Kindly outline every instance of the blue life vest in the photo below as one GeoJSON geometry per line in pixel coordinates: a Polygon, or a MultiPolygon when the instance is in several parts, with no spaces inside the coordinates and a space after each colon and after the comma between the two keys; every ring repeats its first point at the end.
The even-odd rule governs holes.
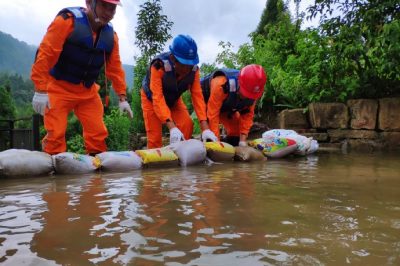
{"type": "Polygon", "coordinates": [[[103,27],[97,35],[95,42],[93,39],[92,31],[86,14],[82,7],[69,7],[61,10],[57,15],[63,15],[65,18],[67,13],[70,13],[74,19],[74,29],[65,42],[59,58],[55,66],[50,70],[50,74],[57,80],[64,80],[76,84],[82,84],[89,89],[98,77],[101,69],[105,62],[105,58],[109,56],[113,49],[114,43],[114,31],[112,26],[110,23],[103,27]]]}
{"type": "Polygon", "coordinates": [[[165,72],[163,76],[162,81],[163,92],[166,103],[168,107],[172,107],[180,97],[186,90],[190,89],[194,81],[196,71],[198,70],[198,66],[196,64],[193,68],[191,72],[178,82],[176,78],[174,65],[170,58],[170,52],[166,52],[159,55],[155,57],[152,61],[145,77],[142,82],[142,87],[148,99],[152,102],[152,93],[150,89],[150,69],[152,65],[158,61],[160,63],[160,67],[163,66],[165,72]]]}
{"type": "Polygon", "coordinates": [[[207,103],[209,99],[211,92],[210,93],[211,88],[210,84],[212,79],[218,76],[226,76],[227,82],[223,86],[224,93],[227,94],[228,92],[228,97],[224,101],[220,110],[221,113],[228,112],[230,116],[237,111],[241,114],[249,113],[249,107],[254,104],[254,100],[250,99],[241,99],[238,94],[239,90],[238,76],[240,71],[233,69],[224,68],[215,71],[212,73],[207,75],[203,78],[201,78],[201,85],[204,99],[207,103]]]}

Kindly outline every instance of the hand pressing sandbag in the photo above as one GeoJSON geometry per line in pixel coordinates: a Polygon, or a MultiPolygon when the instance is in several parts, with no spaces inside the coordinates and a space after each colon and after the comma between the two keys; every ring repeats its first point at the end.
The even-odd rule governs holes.
{"type": "Polygon", "coordinates": [[[295,141],[291,139],[285,138],[272,138],[266,139],[260,138],[262,139],[258,139],[251,141],[249,141],[249,146],[253,147],[261,151],[266,156],[272,158],[281,158],[295,152],[297,148],[297,145],[295,141]]]}
{"type": "Polygon", "coordinates": [[[246,146],[237,146],[239,147],[235,147],[235,153],[234,160],[239,161],[247,161],[245,162],[252,161],[262,161],[266,160],[266,158],[261,151],[258,150],[252,147],[246,146]]]}
{"type": "Polygon", "coordinates": [[[95,155],[100,161],[101,169],[105,171],[128,171],[142,168],[142,160],[135,152],[131,151],[123,151],[119,152],[113,151],[105,152],[95,155]]]}
{"type": "Polygon", "coordinates": [[[152,167],[159,166],[178,166],[179,163],[177,155],[169,148],[167,147],[162,147],[164,148],[159,148],[143,150],[136,150],[135,153],[139,155],[141,158],[143,162],[143,166],[148,166],[152,167]]]}
{"type": "Polygon", "coordinates": [[[223,142],[207,142],[204,144],[207,152],[207,156],[212,160],[216,162],[225,161],[232,161],[235,154],[235,150],[233,146],[227,143],[223,142]]]}
{"type": "Polygon", "coordinates": [[[52,159],[50,155],[44,152],[32,151],[21,149],[11,149],[1,152],[0,153],[0,176],[10,177],[13,176],[32,176],[45,175],[50,173],[54,171],[53,166],[52,159]]]}
{"type": "Polygon", "coordinates": [[[81,174],[94,172],[96,170],[100,167],[100,160],[92,156],[87,155],[83,155],[69,152],[65,152],[61,153],[52,156],[56,173],[59,174],[81,174]]]}
{"type": "Polygon", "coordinates": [[[202,141],[194,139],[190,139],[188,140],[187,140],[171,144],[171,145],[167,146],[172,149],[175,153],[178,156],[180,165],[183,166],[193,165],[201,163],[205,160],[207,152],[205,147],[202,141]]]}

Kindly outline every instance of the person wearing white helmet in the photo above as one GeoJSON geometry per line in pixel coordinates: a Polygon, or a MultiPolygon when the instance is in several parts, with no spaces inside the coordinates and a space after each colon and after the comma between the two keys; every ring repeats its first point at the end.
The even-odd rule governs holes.
{"type": "Polygon", "coordinates": [[[114,89],[119,98],[119,106],[121,111],[126,111],[132,118],[132,112],[129,104],[126,100],[126,87],[125,76],[119,54],[119,43],[118,38],[110,22],[114,17],[119,0],[86,0],[86,8],[80,7],[70,7],[62,9],[50,25],[39,47],[35,61],[32,68],[31,77],[35,87],[35,92],[32,102],[34,110],[44,116],[44,125],[47,133],[42,142],[42,150],[52,155],[66,151],[65,131],[66,131],[68,114],[73,111],[83,126],[83,135],[87,154],[94,154],[107,151],[105,140],[108,135],[103,119],[103,107],[101,99],[98,93],[99,87],[95,82],[104,66],[106,77],[111,80],[114,89]]]}
{"type": "Polygon", "coordinates": [[[197,52],[197,46],[194,40],[188,35],[179,35],[174,38],[170,47],[170,51],[158,55],[153,59],[142,84],[141,99],[143,114],[147,136],[147,148],[158,148],[162,146],[162,126],[166,124],[170,133],[170,144],[178,141],[191,138],[193,131],[193,122],[181,96],[185,91],[189,90],[191,95],[193,106],[200,124],[202,132],[201,137],[203,141],[211,140],[216,142],[217,138],[209,128],[206,115],[206,106],[203,97],[200,84],[200,72],[198,66],[199,60],[197,52]]]}

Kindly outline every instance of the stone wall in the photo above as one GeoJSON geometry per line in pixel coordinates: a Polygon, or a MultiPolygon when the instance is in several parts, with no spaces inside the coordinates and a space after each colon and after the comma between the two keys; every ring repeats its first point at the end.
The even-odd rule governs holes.
{"type": "Polygon", "coordinates": [[[346,104],[340,103],[313,103],[308,106],[308,111],[306,112],[302,109],[285,110],[279,113],[278,118],[278,122],[279,128],[286,129],[292,129],[303,135],[311,137],[319,141],[321,147],[346,149],[366,151],[383,150],[400,150],[400,98],[384,98],[380,99],[365,99],[349,100],[346,104]]]}

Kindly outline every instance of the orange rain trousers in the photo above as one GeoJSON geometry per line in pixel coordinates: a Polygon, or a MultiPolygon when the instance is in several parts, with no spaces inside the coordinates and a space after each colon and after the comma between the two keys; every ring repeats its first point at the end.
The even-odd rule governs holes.
{"type": "MultiPolygon", "coordinates": [[[[152,101],[148,100],[142,88],[141,93],[141,101],[143,114],[147,137],[147,148],[149,149],[162,147],[162,127],[163,123],[158,117],[154,110],[152,101]]],[[[192,138],[193,128],[193,122],[191,118],[187,108],[181,97],[175,104],[174,106],[170,108],[172,119],[176,125],[183,134],[186,140],[192,138]]]]}
{"type": "Polygon", "coordinates": [[[85,144],[86,153],[99,153],[107,150],[105,140],[108,135],[108,132],[103,121],[103,107],[101,99],[99,95],[95,89],[88,90],[84,89],[80,92],[56,89],[48,92],[50,105],[50,109],[46,109],[44,119],[44,124],[47,134],[44,138],[42,144],[42,150],[50,154],[55,154],[66,151],[66,147],[65,134],[67,126],[67,118],[69,113],[73,111],[81,123],[83,128],[83,136],[85,144]]]}

